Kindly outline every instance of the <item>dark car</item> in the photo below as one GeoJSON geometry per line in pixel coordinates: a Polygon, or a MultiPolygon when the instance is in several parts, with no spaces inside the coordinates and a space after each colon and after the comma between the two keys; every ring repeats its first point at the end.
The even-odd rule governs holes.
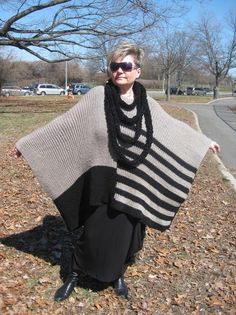
{"type": "Polygon", "coordinates": [[[192,95],[192,93],[194,89],[193,87],[187,87],[186,90],[186,94],[188,95],[192,95]]]}
{"type": "Polygon", "coordinates": [[[88,85],[79,83],[74,83],[72,84],[70,89],[71,89],[73,94],[78,95],[86,94],[90,89],[90,87],[88,85]]]}
{"type": "Polygon", "coordinates": [[[34,83],[30,85],[29,88],[30,91],[34,92],[37,87],[39,84],[40,83],[34,83]]]}
{"type": "MultiPolygon", "coordinates": [[[[171,94],[176,95],[185,95],[185,91],[183,89],[176,87],[170,87],[170,94],[173,95],[171,94]]],[[[166,93],[167,95],[167,91],[166,89],[166,93]]]]}

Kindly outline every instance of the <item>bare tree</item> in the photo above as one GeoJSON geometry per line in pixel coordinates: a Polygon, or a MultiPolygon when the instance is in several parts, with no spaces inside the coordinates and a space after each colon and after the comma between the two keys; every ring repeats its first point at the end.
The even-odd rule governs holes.
{"type": "MultiPolygon", "coordinates": [[[[102,37],[97,37],[94,42],[94,48],[93,50],[88,52],[89,60],[86,64],[86,65],[90,67],[91,71],[93,69],[94,72],[100,72],[106,74],[107,72],[107,56],[109,52],[112,48],[115,45],[119,42],[120,38],[115,38],[108,36],[100,36],[102,37]]],[[[127,36],[125,40],[128,40],[127,36]]]]}
{"type": "Polygon", "coordinates": [[[12,62],[11,63],[12,55],[9,53],[4,55],[2,51],[0,51],[0,92],[3,84],[7,82],[10,78],[12,73],[13,67],[14,69],[12,62]]]}
{"type": "Polygon", "coordinates": [[[162,18],[166,17],[166,8],[157,7],[154,0],[146,0],[142,1],[136,0],[85,0],[81,1],[75,0],[52,0],[48,1],[44,0],[7,0],[0,3],[0,10],[5,13],[0,17],[0,45],[15,47],[26,51],[40,59],[48,62],[63,61],[72,59],[76,57],[82,60],[88,57],[88,50],[93,50],[101,47],[101,41],[97,41],[98,37],[106,40],[112,38],[125,37],[135,33],[139,33],[148,28],[152,27],[162,18]]]}
{"type": "Polygon", "coordinates": [[[236,16],[235,12],[230,14],[227,25],[223,28],[220,24],[216,22],[215,18],[204,17],[196,24],[195,30],[198,52],[200,62],[215,78],[214,98],[218,98],[219,82],[226,77],[230,69],[236,66],[236,16]]]}
{"type": "Polygon", "coordinates": [[[175,73],[179,73],[179,80],[181,74],[191,62],[192,50],[192,39],[185,32],[181,31],[176,31],[172,32],[167,29],[161,33],[158,37],[158,46],[159,48],[157,52],[156,62],[157,62],[161,70],[165,75],[167,82],[167,100],[171,99],[170,98],[170,88],[171,76],[175,73]]]}

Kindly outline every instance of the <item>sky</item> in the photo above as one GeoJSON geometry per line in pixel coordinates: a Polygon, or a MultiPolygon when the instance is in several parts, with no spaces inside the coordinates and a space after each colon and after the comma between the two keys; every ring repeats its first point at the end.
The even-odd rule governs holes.
{"type": "MultiPolygon", "coordinates": [[[[185,21],[191,23],[198,20],[201,15],[205,14],[214,15],[218,21],[224,23],[224,22],[227,18],[229,14],[229,12],[235,12],[236,10],[236,0],[212,0],[194,1],[190,0],[187,2],[191,3],[192,8],[190,10],[184,18],[185,21]]],[[[229,70],[229,74],[233,75],[236,79],[236,68],[229,70]]]]}
{"type": "MultiPolygon", "coordinates": [[[[188,23],[192,23],[198,20],[201,15],[205,14],[214,15],[218,21],[224,21],[228,15],[229,11],[236,11],[236,0],[185,0],[188,7],[189,11],[183,16],[179,18],[175,19],[174,24],[179,25],[185,25],[188,23]]],[[[14,52],[15,56],[20,59],[30,61],[37,60],[35,57],[25,52],[16,49],[14,52]]],[[[236,69],[234,69],[232,74],[236,76],[236,69]]],[[[2,17],[4,17],[4,12],[1,12],[2,17]]],[[[160,0],[165,3],[166,0],[160,0]]]]}
{"type": "Polygon", "coordinates": [[[187,3],[189,3],[191,8],[186,17],[190,20],[188,21],[193,21],[199,18],[200,15],[207,12],[211,14],[211,13],[215,15],[217,19],[222,20],[227,16],[229,11],[232,10],[236,11],[236,0],[203,0],[195,1],[187,0],[187,3]]]}

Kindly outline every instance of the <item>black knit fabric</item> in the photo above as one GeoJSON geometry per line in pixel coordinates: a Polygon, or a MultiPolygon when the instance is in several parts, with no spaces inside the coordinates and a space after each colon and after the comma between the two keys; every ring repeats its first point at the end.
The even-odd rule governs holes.
{"type": "Polygon", "coordinates": [[[142,163],[149,152],[153,138],[153,133],[152,120],[147,100],[146,89],[139,83],[135,81],[133,88],[134,96],[134,100],[132,104],[126,104],[120,97],[118,88],[109,80],[105,87],[105,112],[109,137],[109,140],[116,155],[117,163],[122,166],[128,168],[133,168],[142,163]],[[130,159],[127,153],[133,146],[138,147],[139,139],[141,135],[143,126],[144,128],[146,140],[141,153],[130,159]],[[121,131],[122,127],[133,132],[133,137],[121,131]],[[134,116],[130,117],[125,113],[130,111],[136,109],[136,113],[134,116]]]}
{"type": "MultiPolygon", "coordinates": [[[[148,97],[148,109],[142,102],[141,115],[136,103],[125,109],[128,105],[120,101],[119,91],[116,91],[119,107],[126,115],[128,119],[139,113],[143,118],[141,132],[138,127],[138,118],[131,126],[126,123],[126,127],[118,120],[118,126],[129,141],[123,142],[119,139],[119,146],[115,153],[108,138],[107,122],[104,103],[105,97],[104,85],[92,89],[73,107],[67,112],[17,142],[16,146],[28,162],[42,187],[55,202],[63,217],[69,229],[74,230],[83,223],[87,216],[85,205],[97,207],[105,203],[111,204],[115,210],[126,213],[146,225],[162,230],[169,227],[182,203],[187,197],[197,170],[212,141],[182,122],[175,119],[166,113],[160,105],[153,99],[148,97]],[[118,163],[115,155],[119,156],[119,147],[122,147],[122,153],[126,159],[137,162],[137,157],[146,155],[145,146],[149,151],[141,163],[134,167],[123,167],[118,163]],[[150,110],[153,126],[153,137],[151,147],[146,146],[150,138],[145,135],[150,132],[148,120],[150,110]],[[140,137],[136,136],[140,131],[140,137]],[[129,131],[133,128],[134,132],[129,131]]],[[[111,129],[115,136],[115,141],[118,136],[116,130],[111,129]]],[[[106,100],[106,106],[115,106],[110,102],[106,100]]],[[[111,115],[110,107],[106,114],[111,115]]],[[[107,92],[106,99],[112,94],[107,92]]],[[[109,125],[114,120],[108,120],[109,125]]],[[[140,91],[134,91],[136,95],[140,91]]],[[[145,100],[144,95],[140,98],[145,100]]]]}

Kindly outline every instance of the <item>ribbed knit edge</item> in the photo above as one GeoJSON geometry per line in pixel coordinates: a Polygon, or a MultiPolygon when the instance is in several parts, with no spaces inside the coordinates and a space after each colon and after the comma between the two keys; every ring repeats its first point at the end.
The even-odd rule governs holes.
{"type": "MultiPolygon", "coordinates": [[[[107,128],[104,109],[104,87],[96,87],[84,96],[74,107],[45,126],[40,128],[17,142],[16,146],[28,162],[43,188],[53,200],[60,196],[66,190],[82,175],[93,166],[105,166],[117,168],[116,161],[113,159],[114,155],[109,150],[107,128]]],[[[153,136],[154,140],[151,149],[155,151],[161,150],[163,157],[168,156],[169,163],[175,167],[179,159],[188,164],[197,170],[211,143],[211,139],[194,130],[186,124],[175,119],[166,113],[156,101],[149,97],[148,100],[153,123],[153,136]]],[[[158,168],[162,173],[161,177],[157,174],[153,173],[153,179],[162,183],[162,178],[164,175],[171,179],[178,180],[177,173],[166,167],[159,159],[158,168]]],[[[187,191],[183,193],[173,186],[173,190],[179,191],[183,199],[187,199],[187,192],[190,188],[192,184],[180,179],[186,187],[187,191]]],[[[172,190],[171,183],[165,187],[172,190]]],[[[128,201],[123,206],[129,208],[128,201]]],[[[152,225],[146,218],[146,224],[152,225]]],[[[125,176],[129,178],[129,170],[125,176]]],[[[193,172],[193,179],[196,173],[193,172]]],[[[144,166],[140,164],[140,169],[144,166]]]]}

